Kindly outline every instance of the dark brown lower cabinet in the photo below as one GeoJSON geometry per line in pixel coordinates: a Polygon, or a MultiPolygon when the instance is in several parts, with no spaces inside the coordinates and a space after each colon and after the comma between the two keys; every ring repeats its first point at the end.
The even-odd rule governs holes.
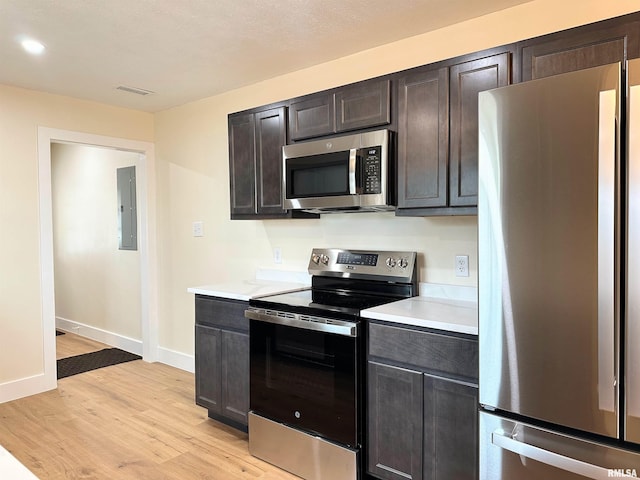
{"type": "Polygon", "coordinates": [[[195,359],[196,404],[207,409],[209,417],[245,431],[247,430],[247,416],[249,408],[249,345],[248,322],[244,317],[246,302],[196,296],[195,359]]]}
{"type": "Polygon", "coordinates": [[[220,380],[221,376],[220,361],[221,357],[220,353],[221,333],[220,329],[202,325],[196,325],[195,328],[195,375],[196,403],[214,413],[219,414],[221,410],[221,399],[220,380]]]}
{"type": "Polygon", "coordinates": [[[477,462],[478,433],[477,428],[478,391],[477,382],[477,342],[475,338],[453,336],[409,328],[370,323],[368,373],[367,469],[369,475],[382,480],[472,480],[478,477],[477,462]],[[470,365],[465,366],[458,361],[466,358],[470,365]]]}
{"type": "Polygon", "coordinates": [[[368,472],[378,478],[385,480],[408,479],[422,479],[422,456],[423,382],[423,375],[419,372],[373,362],[368,362],[368,472]]]}
{"type": "Polygon", "coordinates": [[[477,455],[478,435],[477,427],[478,421],[478,386],[464,383],[425,374],[424,379],[424,479],[478,479],[477,455]]]}

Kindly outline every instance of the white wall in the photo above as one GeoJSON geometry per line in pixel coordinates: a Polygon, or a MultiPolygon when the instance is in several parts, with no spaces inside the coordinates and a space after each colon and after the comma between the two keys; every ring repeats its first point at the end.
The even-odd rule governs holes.
{"type": "Polygon", "coordinates": [[[158,191],[162,193],[158,206],[160,280],[160,344],[164,347],[191,354],[193,350],[193,295],[186,293],[187,287],[251,277],[258,266],[304,271],[312,246],[389,248],[416,250],[421,254],[420,281],[473,286],[477,285],[477,222],[475,217],[399,218],[387,213],[377,213],[325,216],[319,220],[230,221],[227,133],[227,114],[234,112],[373,77],[631,12],[638,9],[638,2],[629,0],[606,2],[591,0],[534,0],[525,4],[439,30],[410,38],[155,114],[158,191]],[[454,258],[455,254],[470,254],[471,277],[462,278],[454,276],[454,258]],[[196,239],[191,236],[192,221],[204,221],[205,237],[196,239]],[[282,248],[283,265],[271,263],[273,247],[282,248]]]}
{"type": "Polygon", "coordinates": [[[53,143],[51,149],[51,163],[54,246],[55,294],[56,317],[59,323],[83,324],[75,333],[86,334],[84,326],[96,328],[114,334],[141,341],[141,299],[140,257],[139,250],[119,250],[116,168],[138,165],[140,155],[136,153],[82,145],[53,143]]]}
{"type": "Polygon", "coordinates": [[[47,387],[40,382],[44,375],[45,355],[41,272],[39,191],[47,186],[38,184],[38,127],[41,126],[147,142],[153,141],[154,122],[151,114],[65,97],[0,85],[0,333],[0,401],[26,395],[47,387]]]}
{"type": "Polygon", "coordinates": [[[0,333],[0,401],[34,391],[30,389],[14,390],[13,385],[43,374],[43,334],[39,242],[37,126],[41,126],[155,143],[157,210],[159,334],[161,347],[188,355],[193,353],[193,296],[185,292],[189,286],[240,278],[252,274],[255,266],[268,264],[274,245],[283,248],[283,268],[299,269],[308,249],[315,245],[408,247],[422,252],[426,259],[421,267],[422,281],[460,283],[453,275],[452,254],[468,252],[471,256],[472,284],[475,280],[475,218],[402,219],[379,213],[372,216],[323,218],[319,221],[286,222],[230,221],[228,209],[228,180],[227,117],[229,113],[507,43],[639,10],[637,0],[604,1],[600,0],[534,0],[526,4],[293,73],[153,115],[65,97],[0,85],[0,333]],[[191,237],[191,221],[205,221],[205,238],[191,237]]]}

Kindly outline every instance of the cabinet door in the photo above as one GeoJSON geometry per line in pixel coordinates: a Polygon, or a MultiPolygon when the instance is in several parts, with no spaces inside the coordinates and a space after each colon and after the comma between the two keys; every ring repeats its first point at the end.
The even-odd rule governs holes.
{"type": "Polygon", "coordinates": [[[285,107],[255,113],[256,139],[256,156],[257,212],[261,214],[284,214],[282,188],[283,181],[282,172],[282,148],[286,143],[286,130],[285,107]]]}
{"type": "Polygon", "coordinates": [[[605,26],[601,24],[591,25],[541,37],[523,42],[520,46],[521,67],[520,78],[525,81],[617,62],[623,62],[627,58],[637,57],[640,46],[640,22],[612,24],[608,22],[605,26]]]}
{"type": "Polygon", "coordinates": [[[230,186],[231,215],[238,214],[256,214],[255,188],[255,122],[253,114],[239,114],[229,116],[228,134],[229,138],[230,186]]]}
{"type": "Polygon", "coordinates": [[[413,371],[372,362],[368,362],[368,472],[381,480],[422,480],[422,439],[423,395],[423,374],[413,371]]]}
{"type": "Polygon", "coordinates": [[[475,386],[425,374],[424,383],[424,478],[436,480],[475,480],[478,474],[477,463],[478,429],[477,431],[478,390],[475,386]]]}
{"type": "Polygon", "coordinates": [[[335,93],[336,117],[336,131],[338,132],[389,124],[390,120],[390,81],[386,79],[364,82],[340,89],[335,93]]]}
{"type": "Polygon", "coordinates": [[[196,391],[196,404],[216,413],[221,413],[220,366],[221,358],[221,333],[220,329],[199,325],[195,325],[195,369],[196,391]]]}
{"type": "Polygon", "coordinates": [[[445,207],[447,202],[448,124],[448,69],[443,69],[412,73],[400,78],[398,84],[398,208],[433,207],[445,207]]]}
{"type": "Polygon", "coordinates": [[[335,131],[335,113],[334,94],[322,92],[292,103],[289,108],[289,131],[291,139],[295,140],[334,133],[335,131]]]}
{"type": "Polygon", "coordinates": [[[504,52],[452,66],[450,72],[450,149],[449,206],[477,206],[478,184],[478,92],[504,86],[510,83],[511,75],[511,52],[504,52]]]}
{"type": "Polygon", "coordinates": [[[244,425],[248,424],[247,416],[249,408],[249,336],[243,333],[221,330],[221,381],[222,401],[221,414],[228,418],[244,425]]]}

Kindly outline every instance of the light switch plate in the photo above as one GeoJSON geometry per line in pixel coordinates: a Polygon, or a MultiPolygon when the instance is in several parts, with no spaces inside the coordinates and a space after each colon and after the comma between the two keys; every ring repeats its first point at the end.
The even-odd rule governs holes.
{"type": "Polygon", "coordinates": [[[202,237],[204,236],[203,227],[203,222],[201,221],[195,221],[197,222],[193,222],[193,236],[196,237],[202,237]]]}

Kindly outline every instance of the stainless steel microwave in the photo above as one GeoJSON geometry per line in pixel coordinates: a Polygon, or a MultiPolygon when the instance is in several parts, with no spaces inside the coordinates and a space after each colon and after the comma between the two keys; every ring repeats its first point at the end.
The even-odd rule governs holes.
{"type": "Polygon", "coordinates": [[[386,129],[283,146],[283,181],[284,205],[286,209],[302,210],[314,213],[332,213],[358,211],[383,211],[395,209],[394,191],[390,165],[392,145],[392,132],[386,129]]]}

